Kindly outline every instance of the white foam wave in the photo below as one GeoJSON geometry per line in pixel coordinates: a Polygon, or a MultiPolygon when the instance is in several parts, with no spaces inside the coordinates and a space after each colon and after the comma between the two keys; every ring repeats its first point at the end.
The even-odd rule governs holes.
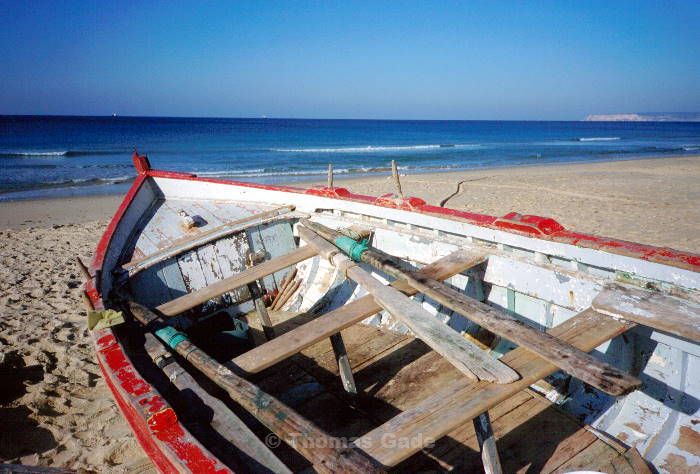
{"type": "Polygon", "coordinates": [[[243,170],[232,170],[212,171],[208,171],[196,172],[197,175],[203,177],[231,176],[239,176],[248,175],[256,173],[260,173],[266,170],[262,168],[257,169],[243,170]]]}
{"type": "Polygon", "coordinates": [[[130,180],[134,178],[134,176],[128,175],[124,175],[122,176],[111,178],[101,178],[102,180],[107,182],[118,183],[130,180]]]}
{"type": "Polygon", "coordinates": [[[55,156],[66,156],[68,153],[68,151],[7,151],[3,152],[0,152],[0,155],[9,156],[29,156],[27,157],[34,156],[40,157],[55,156]]]}
{"type": "Polygon", "coordinates": [[[74,178],[61,180],[47,181],[46,184],[55,185],[71,185],[90,184],[88,185],[97,184],[117,184],[125,182],[133,179],[133,176],[127,175],[122,176],[105,178],[74,178]]]}
{"type": "Polygon", "coordinates": [[[445,148],[475,148],[481,146],[478,144],[425,144],[423,145],[408,145],[386,146],[372,146],[372,145],[356,147],[315,148],[287,148],[273,149],[271,150],[277,152],[296,153],[364,153],[387,152],[431,150],[445,148]]]}
{"type": "Polygon", "coordinates": [[[696,151],[700,150],[700,146],[684,146],[682,147],[684,151],[696,151]]]}
{"type": "MultiPolygon", "coordinates": [[[[207,171],[195,171],[195,174],[200,177],[219,177],[240,178],[263,177],[286,176],[306,176],[323,175],[327,174],[327,169],[291,170],[249,169],[251,170],[229,170],[207,171]]],[[[334,168],[334,174],[376,173],[377,172],[391,172],[390,166],[359,166],[350,168],[334,168]]],[[[411,170],[422,171],[455,169],[457,165],[449,164],[451,165],[433,166],[398,166],[397,168],[402,171],[411,170]]]]}
{"type": "Polygon", "coordinates": [[[613,141],[620,140],[620,137],[580,137],[582,138],[578,138],[578,141],[584,142],[601,141],[613,141]]]}
{"type": "MultiPolygon", "coordinates": [[[[203,172],[196,172],[197,176],[204,177],[226,177],[239,178],[256,177],[279,176],[285,176],[292,175],[296,176],[313,175],[323,175],[327,173],[327,169],[309,170],[287,170],[269,171],[262,169],[258,170],[239,170],[203,172]]],[[[334,169],[334,174],[342,174],[350,172],[348,169],[334,169]]]]}
{"type": "Polygon", "coordinates": [[[45,183],[50,184],[60,185],[67,184],[77,184],[89,181],[92,179],[88,178],[74,178],[72,179],[63,179],[48,181],[45,183]]]}

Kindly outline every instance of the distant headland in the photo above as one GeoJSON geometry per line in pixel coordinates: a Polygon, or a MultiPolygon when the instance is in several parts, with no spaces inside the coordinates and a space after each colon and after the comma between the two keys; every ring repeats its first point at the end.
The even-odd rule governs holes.
{"type": "Polygon", "coordinates": [[[583,120],[593,122],[604,121],[627,122],[700,122],[700,113],[696,112],[681,112],[677,113],[633,113],[611,114],[601,114],[589,115],[583,120]]]}

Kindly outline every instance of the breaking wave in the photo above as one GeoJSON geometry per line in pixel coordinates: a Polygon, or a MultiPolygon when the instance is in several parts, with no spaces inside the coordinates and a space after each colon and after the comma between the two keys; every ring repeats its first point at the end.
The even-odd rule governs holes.
{"type": "MultiPolygon", "coordinates": [[[[314,176],[327,174],[327,169],[309,169],[305,170],[293,169],[266,169],[232,170],[202,171],[195,171],[195,174],[200,177],[220,177],[243,178],[286,176],[314,176]]],[[[373,167],[365,167],[333,168],[334,175],[350,174],[377,173],[391,172],[391,166],[375,166],[373,167]]],[[[398,169],[403,171],[407,170],[424,171],[434,171],[454,169],[460,167],[457,165],[449,165],[419,166],[420,167],[411,166],[399,166],[398,169]]]]}
{"type": "Polygon", "coordinates": [[[129,182],[133,180],[134,176],[117,176],[119,177],[101,178],[82,178],[60,179],[29,184],[14,186],[4,189],[0,189],[0,195],[5,194],[18,192],[35,190],[93,186],[108,185],[115,185],[129,182]]]}
{"type": "Polygon", "coordinates": [[[575,140],[582,142],[587,142],[606,141],[615,141],[620,140],[620,137],[580,137],[575,140]]]}
{"type": "MultiPolygon", "coordinates": [[[[196,175],[200,177],[237,177],[241,178],[254,177],[281,176],[289,176],[322,175],[327,173],[327,169],[295,170],[276,170],[259,169],[255,170],[231,170],[211,171],[195,172],[196,175]]],[[[334,169],[334,174],[345,174],[351,171],[348,169],[334,169]]]]}
{"type": "Polygon", "coordinates": [[[68,152],[66,151],[19,151],[15,152],[9,151],[11,152],[0,152],[0,156],[11,157],[45,157],[66,156],[68,152]]]}
{"type": "Polygon", "coordinates": [[[410,151],[417,151],[432,150],[448,148],[476,148],[480,146],[479,144],[455,144],[448,143],[444,144],[405,145],[387,146],[375,146],[371,145],[365,146],[341,147],[317,148],[283,148],[273,149],[270,151],[289,153],[366,153],[387,152],[410,151]]]}
{"type": "Polygon", "coordinates": [[[49,181],[45,183],[54,186],[85,185],[106,184],[119,184],[133,180],[133,176],[118,176],[120,177],[100,178],[76,178],[61,180],[49,181]]]}
{"type": "Polygon", "coordinates": [[[55,151],[33,150],[25,150],[13,151],[0,151],[0,157],[17,158],[22,158],[43,157],[47,158],[56,157],[73,157],[84,156],[107,155],[116,155],[126,153],[122,150],[63,150],[55,151]]]}

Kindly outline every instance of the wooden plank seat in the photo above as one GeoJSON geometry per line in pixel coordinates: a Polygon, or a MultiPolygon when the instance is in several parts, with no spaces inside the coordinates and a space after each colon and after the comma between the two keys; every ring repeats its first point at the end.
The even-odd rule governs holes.
{"type": "Polygon", "coordinates": [[[275,272],[317,255],[316,250],[309,246],[304,246],[286,254],[251,267],[235,275],[225,278],[203,288],[167,302],[156,307],[159,312],[166,316],[174,316],[193,308],[200,304],[234,289],[247,285],[275,272]]]}
{"type": "MultiPolygon", "coordinates": [[[[596,359],[590,355],[546,333],[537,330],[508,314],[467,296],[455,289],[425,275],[404,270],[408,263],[376,249],[365,248],[360,256],[360,260],[401,280],[405,281],[417,290],[441,305],[466,317],[478,325],[527,349],[572,375],[605,392],[615,396],[623,395],[637,388],[642,383],[639,379],[631,376],[611,365],[596,359]]],[[[331,243],[342,237],[335,231],[322,225],[303,219],[302,224],[311,230],[299,230],[303,236],[312,231],[312,245],[324,245],[330,253],[335,246],[331,243]],[[313,243],[314,239],[321,243],[313,243]]],[[[394,310],[406,310],[410,308],[405,304],[394,310]]]]}
{"type": "Polygon", "coordinates": [[[696,342],[700,342],[700,304],[651,291],[647,291],[617,284],[610,284],[596,296],[591,306],[599,312],[613,317],[620,318],[646,326],[696,342]]]}

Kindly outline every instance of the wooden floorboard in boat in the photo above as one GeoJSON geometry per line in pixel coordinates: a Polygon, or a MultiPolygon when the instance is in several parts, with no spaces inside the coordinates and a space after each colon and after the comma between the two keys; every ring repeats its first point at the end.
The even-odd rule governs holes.
{"type": "MultiPolygon", "coordinates": [[[[357,326],[341,332],[353,372],[361,371],[363,367],[398,344],[409,339],[409,336],[387,333],[369,326],[357,326]]],[[[300,354],[314,361],[314,365],[334,376],[338,376],[338,368],[329,339],[325,339],[304,350],[300,354]]]]}
{"type": "MultiPolygon", "coordinates": [[[[268,308],[268,314],[272,323],[274,331],[276,335],[281,335],[314,319],[319,316],[301,312],[273,311],[268,308]]],[[[246,314],[245,320],[249,326],[249,333],[255,345],[260,345],[266,342],[266,340],[258,314],[255,310],[246,314]]]]}
{"type": "MultiPolygon", "coordinates": [[[[401,411],[414,406],[461,374],[418,339],[362,325],[356,325],[342,331],[359,393],[353,397],[344,392],[338,378],[338,370],[330,343],[323,340],[298,354],[258,374],[256,380],[262,389],[280,398],[333,436],[357,437],[391,418],[401,411]]],[[[623,455],[581,426],[571,417],[534,392],[522,391],[497,405],[489,411],[504,472],[562,472],[594,466],[603,472],[614,472],[614,466],[622,464],[617,458],[623,455]]],[[[472,423],[468,422],[454,430],[431,447],[416,454],[391,470],[396,472],[437,471],[480,472],[482,468],[478,445],[472,423]]],[[[295,326],[305,318],[292,314],[286,327],[295,326]]],[[[278,325],[286,315],[276,315],[278,325]]]]}
{"type": "MultiPolygon", "coordinates": [[[[415,467],[424,470],[447,470],[453,467],[457,460],[464,458],[474,458],[476,463],[480,462],[478,452],[478,444],[472,422],[463,425],[448,435],[437,441],[433,447],[425,450],[418,456],[413,457],[396,467],[396,471],[413,471],[415,467]]],[[[502,417],[510,417],[514,411],[532,399],[532,394],[523,391],[495,406],[489,413],[490,419],[494,428],[503,424],[502,417]]]]}
{"type": "Polygon", "coordinates": [[[595,441],[557,467],[553,472],[560,473],[564,473],[583,470],[587,471],[610,472],[615,473],[618,471],[614,468],[613,464],[616,459],[622,456],[617,450],[600,440],[595,441]]]}

